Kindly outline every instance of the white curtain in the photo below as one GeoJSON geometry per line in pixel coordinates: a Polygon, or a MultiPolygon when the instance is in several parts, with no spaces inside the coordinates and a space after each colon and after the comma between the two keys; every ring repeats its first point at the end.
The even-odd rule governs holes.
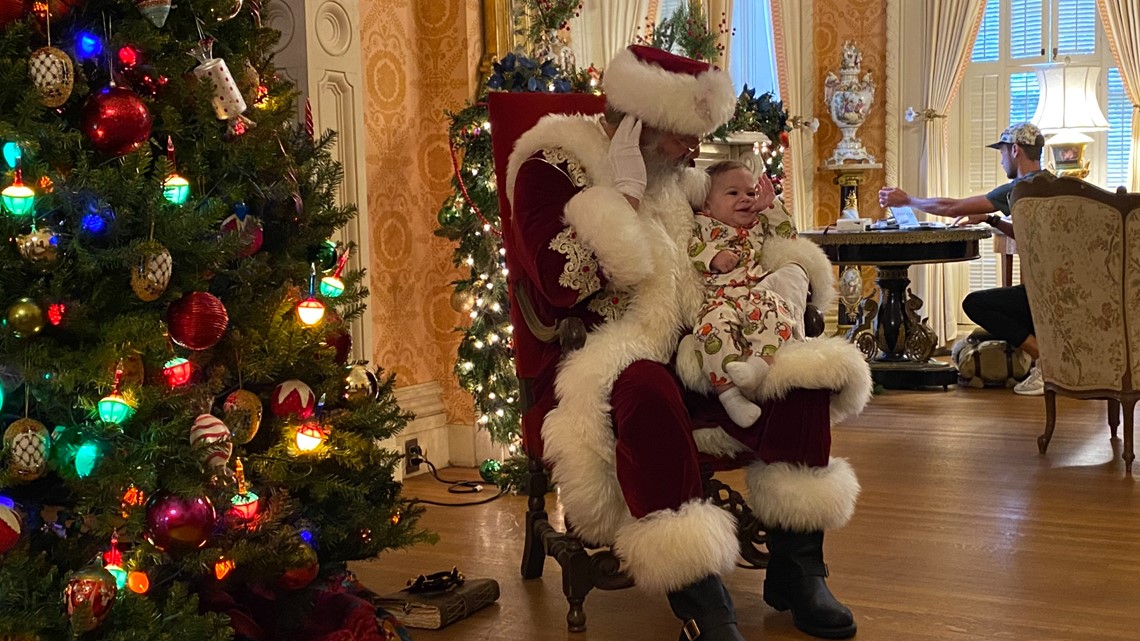
{"type": "MultiPolygon", "coordinates": [[[[814,82],[813,27],[814,0],[770,0],[775,38],[775,45],[780,94],[789,115],[809,118],[816,111],[814,82]]],[[[813,195],[815,168],[815,151],[811,130],[800,127],[789,133],[790,148],[784,156],[785,174],[784,202],[793,214],[797,227],[804,230],[815,228],[813,195]]]]}
{"type": "Polygon", "coordinates": [[[588,0],[582,4],[581,15],[570,21],[572,50],[574,51],[579,69],[592,65],[602,70],[619,50],[635,42],[637,35],[644,35],[646,22],[656,23],[656,16],[649,16],[651,0],[588,0]]]}
{"type": "Polygon", "coordinates": [[[732,32],[734,0],[706,0],[706,16],[708,20],[710,30],[714,33],[719,33],[718,42],[722,47],[721,57],[713,63],[722,69],[729,69],[731,41],[732,32]],[[723,25],[724,33],[719,32],[723,25]]]}
{"type": "MultiPolygon", "coordinates": [[[[946,196],[950,189],[950,173],[953,164],[950,159],[946,114],[952,105],[971,54],[984,9],[987,0],[927,0],[925,35],[929,66],[924,88],[925,108],[940,116],[925,120],[919,172],[920,176],[919,196],[933,197],[946,196]]],[[[960,272],[952,265],[936,264],[916,267],[911,270],[913,289],[925,303],[923,313],[929,317],[929,324],[938,336],[941,345],[956,337],[959,304],[956,282],[960,272]]]]}
{"type": "Polygon", "coordinates": [[[1098,0],[1098,5],[1105,31],[1120,72],[1127,95],[1134,105],[1131,136],[1132,140],[1129,161],[1130,191],[1140,192],[1140,4],[1135,0],[1098,0]]]}

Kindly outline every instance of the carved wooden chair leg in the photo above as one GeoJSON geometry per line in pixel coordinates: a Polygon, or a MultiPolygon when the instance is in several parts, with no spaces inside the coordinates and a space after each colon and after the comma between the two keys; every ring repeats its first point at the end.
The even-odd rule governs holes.
{"type": "Polygon", "coordinates": [[[1118,399],[1109,399],[1107,403],[1108,406],[1107,411],[1111,439],[1114,440],[1118,438],[1118,426],[1120,425],[1121,403],[1118,399]]]}
{"type": "Polygon", "coordinates": [[[1038,437],[1037,441],[1040,453],[1045,454],[1050,441],[1052,437],[1056,421],[1056,392],[1047,388],[1045,392],[1046,418],[1046,423],[1045,432],[1038,437]]]}
{"type": "Polygon", "coordinates": [[[543,573],[546,555],[544,545],[537,526],[539,522],[548,523],[548,516],[545,510],[545,495],[548,488],[547,476],[541,461],[531,458],[529,462],[529,472],[527,481],[528,507],[526,518],[526,532],[521,567],[521,574],[524,579],[540,578],[543,573]]]}
{"type": "Polygon", "coordinates": [[[1133,440],[1134,414],[1137,398],[1134,397],[1130,398],[1126,398],[1123,403],[1124,417],[1124,450],[1122,456],[1126,464],[1126,473],[1131,476],[1133,461],[1135,457],[1133,440]]]}
{"type": "Polygon", "coordinates": [[[594,586],[591,574],[589,554],[577,539],[565,538],[561,541],[561,548],[556,557],[562,569],[563,590],[569,606],[567,617],[567,627],[570,632],[584,632],[586,628],[586,617],[584,609],[585,598],[594,586]]]}

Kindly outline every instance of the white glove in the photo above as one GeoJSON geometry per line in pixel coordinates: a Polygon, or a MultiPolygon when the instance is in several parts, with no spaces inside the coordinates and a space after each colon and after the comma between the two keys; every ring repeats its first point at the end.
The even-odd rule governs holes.
{"type": "Polygon", "coordinates": [[[639,201],[643,198],[647,182],[647,176],[645,164],[640,147],[640,135],[643,123],[637,118],[627,115],[619,125],[611,140],[608,155],[614,178],[614,188],[625,196],[639,201]]]}
{"type": "Polygon", "coordinates": [[[766,289],[780,296],[790,307],[798,322],[802,322],[801,318],[806,307],[809,287],[809,279],[804,269],[799,264],[787,264],[777,269],[764,278],[759,284],[760,289],[766,289]]]}

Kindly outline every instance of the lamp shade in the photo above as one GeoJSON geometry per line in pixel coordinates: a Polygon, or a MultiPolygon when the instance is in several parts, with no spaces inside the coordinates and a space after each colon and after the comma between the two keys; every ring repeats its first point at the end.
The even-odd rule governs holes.
{"type": "Polygon", "coordinates": [[[1056,63],[1038,66],[1036,70],[1039,89],[1039,100],[1032,121],[1047,135],[1063,130],[1090,132],[1106,130],[1110,127],[1097,101],[1097,83],[1100,72],[1100,67],[1056,63]]]}

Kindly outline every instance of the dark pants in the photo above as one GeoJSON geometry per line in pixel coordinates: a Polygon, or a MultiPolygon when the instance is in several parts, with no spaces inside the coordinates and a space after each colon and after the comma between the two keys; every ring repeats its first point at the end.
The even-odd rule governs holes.
{"type": "Polygon", "coordinates": [[[973,292],[966,297],[962,304],[964,312],[972,321],[991,334],[1015,347],[1019,347],[1030,336],[1034,335],[1034,328],[1030,309],[1024,284],[1018,286],[997,288],[973,292]]]}

